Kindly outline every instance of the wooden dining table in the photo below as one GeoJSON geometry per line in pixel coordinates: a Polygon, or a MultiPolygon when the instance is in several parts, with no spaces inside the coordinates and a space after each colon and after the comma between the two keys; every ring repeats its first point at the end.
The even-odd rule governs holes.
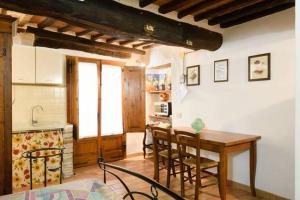
{"type": "MultiPolygon", "coordinates": [[[[250,186],[252,195],[256,197],[255,182],[256,171],[257,159],[257,141],[262,137],[255,135],[250,135],[228,132],[203,129],[200,134],[200,145],[201,149],[217,153],[219,154],[220,176],[219,186],[220,188],[220,197],[222,200],[226,200],[227,177],[228,169],[228,154],[234,152],[239,152],[249,150],[250,156],[249,155],[250,178],[250,186]]],[[[195,133],[192,128],[182,127],[172,127],[172,142],[176,143],[176,139],[175,137],[174,130],[186,131],[190,132],[195,133]]],[[[157,170],[154,170],[156,174],[157,170]]]]}

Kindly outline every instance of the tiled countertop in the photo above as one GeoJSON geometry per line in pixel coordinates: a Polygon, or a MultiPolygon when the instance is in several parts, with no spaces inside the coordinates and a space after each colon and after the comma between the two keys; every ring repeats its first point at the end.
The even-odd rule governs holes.
{"type": "Polygon", "coordinates": [[[13,126],[12,133],[16,133],[32,131],[50,130],[58,129],[62,129],[67,125],[66,123],[52,122],[51,123],[49,122],[46,123],[42,122],[42,123],[35,125],[36,126],[25,124],[14,124],[13,126]]]}

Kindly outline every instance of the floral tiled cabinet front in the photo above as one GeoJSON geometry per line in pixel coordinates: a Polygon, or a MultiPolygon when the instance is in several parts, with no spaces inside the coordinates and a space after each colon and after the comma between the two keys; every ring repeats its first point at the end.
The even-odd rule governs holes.
{"type": "MultiPolygon", "coordinates": [[[[63,142],[62,131],[58,130],[53,131],[48,131],[14,134],[13,133],[12,140],[12,161],[13,183],[13,191],[19,191],[26,188],[26,189],[30,187],[30,168],[29,159],[23,158],[22,153],[33,150],[44,148],[54,147],[63,148],[63,142]]],[[[36,185],[42,185],[44,182],[44,159],[38,159],[33,161],[33,187],[36,185]]],[[[47,183],[55,183],[59,182],[60,178],[60,171],[50,172],[52,171],[47,170],[47,183]]],[[[60,166],[60,157],[51,157],[47,162],[47,166],[50,168],[54,168],[60,166]]],[[[56,152],[49,152],[45,151],[46,154],[51,154],[56,152]]]]}

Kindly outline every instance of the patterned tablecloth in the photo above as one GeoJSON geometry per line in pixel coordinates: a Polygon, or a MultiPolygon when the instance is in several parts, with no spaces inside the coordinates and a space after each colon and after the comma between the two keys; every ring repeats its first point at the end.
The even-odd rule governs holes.
{"type": "Polygon", "coordinates": [[[89,179],[85,180],[76,181],[55,186],[51,186],[46,188],[37,189],[33,190],[0,197],[0,200],[113,200],[122,199],[110,188],[101,181],[94,179],[89,179]]]}

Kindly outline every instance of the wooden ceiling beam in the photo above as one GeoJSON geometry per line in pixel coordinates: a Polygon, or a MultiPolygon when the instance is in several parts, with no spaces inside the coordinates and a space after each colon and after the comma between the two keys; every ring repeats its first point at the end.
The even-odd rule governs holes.
{"type": "Polygon", "coordinates": [[[89,30],[85,30],[83,31],[77,32],[75,33],[77,37],[78,37],[89,34],[89,33],[93,31],[89,30]]]}
{"type": "Polygon", "coordinates": [[[21,27],[25,26],[26,24],[30,23],[31,19],[32,19],[33,15],[25,15],[25,16],[21,18],[18,25],[21,27]]]}
{"type": "Polygon", "coordinates": [[[181,8],[185,9],[186,8],[190,7],[196,4],[203,2],[205,0],[173,0],[159,7],[159,12],[163,14],[165,14],[181,8]]]}
{"type": "Polygon", "coordinates": [[[31,33],[33,33],[36,37],[43,38],[56,39],[58,40],[79,43],[82,45],[96,46],[99,48],[110,51],[115,51],[119,52],[132,53],[143,55],[145,55],[145,52],[141,50],[122,46],[104,43],[105,42],[98,42],[90,40],[85,38],[77,37],[60,33],[56,32],[49,31],[41,29],[39,29],[31,27],[27,27],[26,32],[31,33]]]}
{"type": "Polygon", "coordinates": [[[67,25],[65,26],[64,26],[60,28],[57,29],[57,31],[63,33],[61,32],[66,32],[72,30],[74,27],[71,25],[67,25]]]}
{"type": "Polygon", "coordinates": [[[152,48],[158,45],[156,44],[150,44],[142,47],[144,50],[152,48]]]}
{"type": "Polygon", "coordinates": [[[256,14],[246,16],[235,20],[220,24],[221,29],[222,28],[226,28],[230,27],[243,23],[259,18],[284,10],[295,6],[295,4],[291,3],[287,4],[285,4],[274,7],[266,10],[255,13],[256,14]]]}
{"type": "Polygon", "coordinates": [[[100,33],[93,35],[91,37],[92,40],[96,40],[101,38],[104,34],[100,33]]]}
{"type": "Polygon", "coordinates": [[[56,21],[55,19],[47,17],[48,18],[45,18],[42,22],[38,24],[38,28],[41,28],[42,29],[50,26],[54,24],[56,21]]]}
{"type": "Polygon", "coordinates": [[[2,8],[1,7],[1,11],[0,14],[5,15],[7,14],[7,10],[2,8]]]}
{"type": "Polygon", "coordinates": [[[126,45],[134,42],[137,40],[126,40],[125,41],[121,41],[120,40],[119,45],[126,45]]]}
{"type": "Polygon", "coordinates": [[[210,1],[205,1],[197,4],[193,6],[179,12],[178,14],[178,18],[180,18],[180,19],[188,15],[192,15],[196,13],[198,14],[201,13],[205,12],[210,10],[224,5],[233,1],[234,0],[208,0],[210,1]]]}
{"type": "Polygon", "coordinates": [[[237,0],[239,1],[235,1],[218,8],[216,8],[207,12],[195,15],[194,18],[195,21],[200,21],[208,18],[212,18],[224,15],[249,6],[265,1],[266,0],[237,0]]]}
{"type": "Polygon", "coordinates": [[[214,18],[210,19],[208,22],[209,25],[224,24],[231,22],[236,21],[245,17],[254,15],[257,13],[263,12],[266,10],[274,8],[278,6],[291,5],[292,7],[295,3],[295,1],[293,0],[275,0],[271,1],[265,1],[261,3],[250,6],[231,13],[214,18]]]}
{"type": "Polygon", "coordinates": [[[50,38],[36,37],[35,40],[34,45],[37,46],[52,48],[59,49],[68,49],[73,50],[82,51],[95,54],[106,56],[114,57],[118,58],[127,59],[131,57],[131,53],[112,51],[102,49],[94,45],[89,45],[83,44],[79,42],[70,41],[66,40],[62,40],[54,38],[50,38]]]}
{"type": "Polygon", "coordinates": [[[106,43],[112,43],[119,39],[120,38],[114,37],[108,39],[107,38],[106,43]]]}
{"type": "Polygon", "coordinates": [[[144,42],[142,42],[137,44],[133,44],[132,47],[135,48],[146,45],[150,44],[152,42],[146,41],[144,42]]]}
{"type": "Polygon", "coordinates": [[[157,0],[139,0],[139,6],[143,8],[155,2],[157,0]]]}
{"type": "Polygon", "coordinates": [[[222,45],[223,39],[220,33],[214,32],[201,27],[178,21],[147,11],[124,5],[118,2],[110,0],[105,0],[73,1],[51,0],[51,4],[49,4],[49,0],[28,0],[24,1],[16,0],[0,0],[0,7],[10,10],[20,12],[27,14],[47,16],[64,22],[71,25],[94,31],[98,31],[102,33],[112,35],[119,38],[137,39],[148,40],[154,43],[183,47],[195,50],[204,49],[213,51],[218,49],[222,45]]]}

